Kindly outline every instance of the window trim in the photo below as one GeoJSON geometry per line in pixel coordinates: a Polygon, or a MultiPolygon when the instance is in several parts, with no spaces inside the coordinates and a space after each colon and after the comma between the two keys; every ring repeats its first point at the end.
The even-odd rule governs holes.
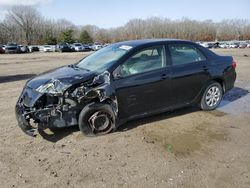
{"type": "Polygon", "coordinates": [[[167,68],[168,67],[167,64],[167,58],[166,45],[164,44],[156,44],[158,45],[149,46],[141,48],[135,51],[120,64],[113,72],[113,74],[117,74],[121,75],[114,79],[123,79],[142,74],[149,73],[155,71],[156,71],[167,68]],[[120,72],[121,71],[121,67],[128,59],[141,52],[142,51],[152,48],[156,47],[154,48],[161,47],[162,47],[163,53],[163,67],[158,68],[156,69],[150,70],[143,72],[141,72],[125,76],[122,76],[120,72]]]}
{"type": "Polygon", "coordinates": [[[207,61],[208,58],[201,49],[197,48],[199,47],[193,44],[187,43],[170,43],[165,46],[167,46],[167,50],[169,55],[170,63],[171,61],[171,66],[175,66],[173,67],[179,66],[183,66],[196,63],[196,64],[201,63],[205,61],[207,61]],[[191,46],[197,50],[205,59],[203,60],[190,62],[186,63],[178,64],[173,64],[172,55],[170,50],[170,46],[173,45],[184,45],[191,46]]]}

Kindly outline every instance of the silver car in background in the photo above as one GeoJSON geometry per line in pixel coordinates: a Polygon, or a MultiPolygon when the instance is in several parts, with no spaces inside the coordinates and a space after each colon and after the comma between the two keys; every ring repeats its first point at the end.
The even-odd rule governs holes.
{"type": "Polygon", "coordinates": [[[81,43],[73,43],[71,47],[73,51],[80,52],[81,52],[85,49],[84,48],[81,43]]]}

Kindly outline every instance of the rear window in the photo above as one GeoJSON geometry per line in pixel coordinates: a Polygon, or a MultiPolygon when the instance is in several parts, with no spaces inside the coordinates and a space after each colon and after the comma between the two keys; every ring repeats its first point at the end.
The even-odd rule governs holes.
{"type": "Polygon", "coordinates": [[[198,49],[194,46],[190,44],[170,44],[169,47],[170,52],[172,60],[172,64],[175,65],[186,64],[190,63],[203,61],[206,60],[205,56],[201,53],[199,49],[198,49]]]}

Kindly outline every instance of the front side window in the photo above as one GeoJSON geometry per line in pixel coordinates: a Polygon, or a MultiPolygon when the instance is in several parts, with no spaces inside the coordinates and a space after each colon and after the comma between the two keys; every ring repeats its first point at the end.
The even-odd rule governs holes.
{"type": "Polygon", "coordinates": [[[141,50],[133,55],[128,59],[125,61],[121,67],[121,71],[120,72],[123,77],[129,76],[135,74],[146,72],[164,67],[165,65],[165,56],[164,47],[162,46],[154,46],[156,47],[152,47],[141,50]]]}
{"type": "Polygon", "coordinates": [[[172,64],[175,65],[187,64],[189,63],[198,62],[206,60],[205,56],[194,46],[189,44],[170,44],[169,47],[170,53],[172,60],[172,64]]]}

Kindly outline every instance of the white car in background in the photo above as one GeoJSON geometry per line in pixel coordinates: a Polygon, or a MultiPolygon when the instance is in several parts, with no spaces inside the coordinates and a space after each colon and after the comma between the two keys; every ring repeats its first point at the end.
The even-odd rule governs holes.
{"type": "Polygon", "coordinates": [[[209,48],[209,44],[207,43],[201,42],[200,45],[206,48],[209,48]]]}
{"type": "Polygon", "coordinates": [[[80,52],[81,52],[85,49],[84,48],[81,43],[73,43],[71,47],[73,51],[80,52]]]}
{"type": "Polygon", "coordinates": [[[43,47],[43,51],[46,52],[52,52],[53,50],[51,46],[49,45],[44,45],[43,47]]]}
{"type": "Polygon", "coordinates": [[[91,46],[92,50],[96,51],[102,48],[103,47],[102,44],[98,43],[95,43],[91,46]]]}
{"type": "Polygon", "coordinates": [[[220,43],[219,46],[221,48],[227,48],[229,46],[225,43],[220,43]]]}
{"type": "Polygon", "coordinates": [[[237,48],[237,45],[235,44],[229,44],[229,48],[237,48]]]}
{"type": "Polygon", "coordinates": [[[29,52],[29,50],[28,46],[20,45],[19,44],[19,48],[21,53],[25,53],[29,52]]]}

